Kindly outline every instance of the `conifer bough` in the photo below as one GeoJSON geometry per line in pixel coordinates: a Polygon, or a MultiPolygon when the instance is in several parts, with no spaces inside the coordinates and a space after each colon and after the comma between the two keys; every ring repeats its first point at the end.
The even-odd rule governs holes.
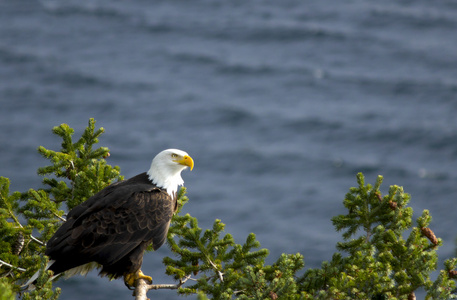
{"type": "MultiPolygon", "coordinates": [[[[424,289],[427,299],[447,299],[454,298],[457,258],[446,259],[435,280],[431,279],[431,273],[438,269],[437,249],[444,243],[432,231],[431,216],[426,209],[416,221],[412,220],[413,210],[409,205],[410,197],[400,186],[391,186],[384,196],[380,191],[382,176],[378,177],[374,185],[366,184],[364,177],[360,172],[357,176],[357,186],[350,189],[342,201],[348,213],[331,218],[335,229],[342,234],[342,239],[336,244],[336,251],[329,261],[323,261],[321,267],[304,269],[305,263],[302,254],[283,254],[271,265],[266,264],[265,260],[269,254],[268,249],[260,249],[260,243],[252,232],[243,244],[237,244],[231,235],[224,232],[225,224],[217,219],[209,230],[200,228],[196,218],[179,212],[188,200],[183,187],[178,194],[179,210],[173,217],[167,240],[172,255],[163,259],[164,268],[172,283],[164,285],[149,285],[141,280],[137,280],[136,299],[146,299],[147,290],[159,288],[173,289],[182,295],[197,294],[199,299],[414,299],[418,289],[424,289]]],[[[52,288],[51,273],[44,270],[49,261],[44,254],[45,244],[61,224],[66,211],[83,202],[100,190],[112,183],[123,179],[119,168],[108,165],[105,159],[109,157],[109,150],[105,147],[94,148],[104,128],[95,129],[95,121],[90,118],[88,126],[77,141],[73,141],[74,130],[65,124],[53,128],[53,132],[63,139],[61,151],[49,150],[41,146],[37,149],[51,164],[38,169],[38,173],[43,176],[43,185],[41,189],[9,193],[9,179],[0,177],[0,284],[1,299],[14,299],[16,293],[25,299],[57,299],[61,292],[59,288],[52,288]],[[36,290],[23,292],[20,286],[38,269],[42,270],[36,282],[36,290]]]]}

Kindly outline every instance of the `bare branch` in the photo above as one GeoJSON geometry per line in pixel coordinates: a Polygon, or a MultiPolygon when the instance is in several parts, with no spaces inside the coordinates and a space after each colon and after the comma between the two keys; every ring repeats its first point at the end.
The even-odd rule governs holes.
{"type": "MultiPolygon", "coordinates": [[[[33,236],[34,235],[30,235],[30,239],[35,242],[41,245],[42,246],[46,246],[46,243],[41,241],[33,236]]],[[[24,228],[19,222],[18,226],[19,225],[18,229],[19,228],[24,228]]]]}
{"type": "Polygon", "coordinates": [[[47,244],[39,240],[32,235],[30,237],[32,241],[33,241],[43,246],[47,246],[45,245],[47,244]]]}
{"type": "Polygon", "coordinates": [[[219,271],[217,266],[208,258],[207,258],[209,262],[217,273],[219,279],[222,283],[224,281],[223,278],[223,273],[220,271],[219,271]]]}
{"type": "Polygon", "coordinates": [[[17,267],[12,265],[1,260],[0,261],[0,267],[4,265],[12,269],[18,270],[19,271],[24,272],[27,270],[19,267],[17,267]]]}
{"type": "Polygon", "coordinates": [[[63,217],[58,215],[58,214],[53,211],[52,214],[61,220],[62,222],[66,222],[66,219],[63,217]]]}
{"type": "Polygon", "coordinates": [[[148,300],[147,296],[147,292],[150,290],[165,289],[177,289],[181,287],[186,281],[190,279],[192,280],[189,275],[183,279],[181,279],[179,283],[175,284],[148,284],[146,280],[142,279],[137,280],[137,285],[133,294],[135,296],[135,300],[148,300]]]}

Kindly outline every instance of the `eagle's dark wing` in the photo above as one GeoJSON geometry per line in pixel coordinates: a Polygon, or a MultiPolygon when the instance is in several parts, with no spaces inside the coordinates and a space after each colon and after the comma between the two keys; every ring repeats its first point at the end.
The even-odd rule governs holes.
{"type": "Polygon", "coordinates": [[[109,188],[100,192],[81,205],[73,209],[68,215],[68,219],[48,242],[46,253],[50,258],[56,261],[51,268],[56,274],[71,268],[93,261],[106,266],[114,264],[137,248],[141,244],[152,242],[154,249],[158,249],[165,241],[170,222],[175,206],[174,200],[163,190],[151,185],[140,184],[126,185],[120,184],[114,189],[109,188]]]}

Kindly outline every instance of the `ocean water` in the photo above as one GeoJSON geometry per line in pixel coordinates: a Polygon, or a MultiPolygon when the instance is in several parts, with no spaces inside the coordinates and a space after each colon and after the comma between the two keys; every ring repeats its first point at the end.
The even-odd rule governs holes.
{"type": "MultiPolygon", "coordinates": [[[[110,164],[120,166],[124,177],[130,177],[147,170],[154,155],[165,148],[179,148],[187,151],[195,160],[195,171],[182,173],[190,200],[183,211],[198,218],[201,227],[210,228],[215,219],[220,219],[240,244],[253,231],[264,248],[270,249],[269,263],[275,261],[281,253],[302,253],[307,267],[319,267],[322,261],[330,259],[341,236],[334,231],[330,218],[344,212],[342,201],[349,188],[356,185],[356,174],[361,171],[372,184],[378,175],[384,175],[383,192],[392,184],[401,185],[412,197],[411,204],[417,217],[427,208],[433,217],[431,228],[445,242],[439,251],[441,261],[454,255],[456,235],[457,171],[457,3],[451,0],[435,1],[258,1],[173,0],[161,1],[5,1],[0,1],[0,176],[11,178],[11,190],[23,191],[41,186],[35,169],[47,163],[35,152],[39,144],[51,149],[60,149],[60,140],[51,133],[52,127],[65,122],[75,129],[77,138],[92,116],[105,131],[99,144],[111,149],[110,164]]],[[[110,282],[93,272],[86,277],[77,277],[57,283],[63,290],[61,299],[132,299],[122,280],[110,282]]],[[[153,277],[156,283],[168,283],[161,260],[171,252],[164,247],[145,256],[143,271],[153,277]]],[[[177,299],[176,291],[150,291],[149,298],[177,299]]]]}

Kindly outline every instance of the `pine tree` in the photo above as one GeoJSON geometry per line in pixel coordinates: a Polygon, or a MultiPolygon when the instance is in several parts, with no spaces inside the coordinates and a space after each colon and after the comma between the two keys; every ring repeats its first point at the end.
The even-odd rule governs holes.
{"type": "MultiPolygon", "coordinates": [[[[342,240],[335,245],[337,251],[330,261],[324,261],[320,268],[304,270],[305,264],[302,254],[282,254],[271,266],[265,263],[270,251],[262,248],[254,233],[249,234],[243,244],[236,244],[232,235],[224,232],[225,224],[215,219],[212,228],[205,230],[199,227],[198,220],[188,214],[182,215],[181,210],[188,200],[185,187],[178,194],[179,212],[173,216],[167,242],[173,256],[164,258],[165,272],[178,283],[162,285],[149,285],[139,280],[136,292],[137,299],[146,299],[146,290],[162,288],[175,289],[182,295],[196,294],[199,299],[414,299],[416,291],[421,288],[427,292],[427,299],[447,299],[454,298],[457,258],[447,259],[436,280],[432,281],[431,272],[437,270],[437,250],[442,244],[442,240],[433,234],[430,213],[426,210],[413,222],[413,210],[409,205],[410,197],[400,186],[391,186],[387,194],[383,196],[380,191],[382,176],[378,177],[374,185],[366,184],[361,172],[357,177],[358,186],[350,189],[343,202],[348,213],[331,218],[335,229],[342,234],[342,240]]],[[[74,130],[65,124],[55,127],[52,131],[63,139],[61,150],[55,151],[39,147],[38,152],[50,161],[50,165],[38,169],[38,174],[43,176],[43,189],[31,189],[23,193],[9,191],[9,179],[0,176],[0,300],[12,300],[18,292],[24,299],[57,299],[60,293],[58,288],[52,289],[51,272],[43,272],[49,259],[44,255],[45,243],[65,219],[65,212],[82,202],[111,183],[122,179],[119,168],[108,165],[105,160],[109,155],[109,150],[104,147],[93,149],[104,129],[95,130],[95,121],[90,118],[88,126],[76,143],[72,138],[74,130]],[[38,270],[42,270],[34,291],[20,292],[20,285],[38,270]]]]}
{"type": "Polygon", "coordinates": [[[416,221],[417,226],[413,226],[412,218],[413,210],[408,205],[410,198],[400,186],[391,186],[388,195],[382,196],[380,190],[382,176],[378,177],[374,187],[369,184],[365,185],[364,178],[360,172],[357,176],[359,186],[350,189],[343,202],[348,210],[347,214],[334,217],[332,221],[337,231],[342,231],[343,241],[337,243],[337,251],[330,262],[324,261],[320,269],[308,269],[301,277],[298,273],[304,266],[303,256],[299,254],[284,254],[272,265],[265,265],[265,259],[269,251],[265,249],[255,250],[261,246],[253,234],[249,235],[244,245],[235,244],[230,234],[220,238],[224,225],[217,219],[211,230],[202,231],[198,226],[197,220],[189,215],[174,217],[168,243],[178,259],[165,258],[164,262],[167,266],[167,273],[181,281],[201,272],[195,284],[178,289],[181,294],[199,293],[203,299],[206,295],[214,299],[230,299],[234,297],[242,299],[413,299],[414,293],[418,288],[424,288],[427,292],[427,299],[448,299],[456,297],[451,293],[455,288],[455,270],[457,259],[450,259],[445,262],[445,268],[434,282],[430,279],[431,272],[437,269],[437,248],[442,245],[441,239],[437,239],[430,227],[431,217],[426,209],[416,221]]]}
{"type": "Polygon", "coordinates": [[[413,299],[414,293],[418,288],[424,288],[427,292],[428,299],[446,299],[453,298],[452,292],[456,286],[452,274],[457,262],[454,258],[445,262],[445,270],[441,271],[438,279],[433,283],[430,278],[431,272],[437,269],[437,248],[442,245],[441,239],[437,238],[429,227],[431,220],[428,210],[424,210],[421,217],[416,220],[417,226],[413,226],[412,218],[413,210],[408,205],[411,197],[398,186],[391,186],[388,195],[382,196],[379,189],[382,182],[382,176],[378,178],[373,188],[370,184],[365,185],[363,176],[360,172],[357,176],[359,186],[350,189],[343,202],[344,206],[348,209],[348,214],[334,217],[332,221],[337,231],[343,231],[343,241],[337,243],[337,248],[340,252],[335,254],[330,262],[324,262],[321,269],[309,269],[299,280],[302,287],[316,298],[323,299],[413,299]],[[341,254],[346,252],[347,256],[341,254]],[[406,236],[409,229],[410,233],[406,236]]]}
{"type": "MultiPolygon", "coordinates": [[[[64,204],[68,210],[88,199],[93,194],[110,184],[122,178],[119,167],[112,167],[107,164],[104,158],[109,157],[109,150],[105,147],[93,149],[104,129],[95,130],[95,120],[91,119],[81,138],[74,143],[72,137],[75,131],[66,124],[52,128],[54,133],[63,139],[60,151],[49,150],[41,146],[37,149],[41,155],[50,161],[50,165],[38,169],[38,174],[43,176],[43,189],[31,189],[24,193],[16,192],[10,194],[8,178],[0,177],[0,233],[2,237],[0,244],[0,275],[2,279],[0,288],[8,287],[10,291],[20,292],[19,285],[34,274],[39,269],[44,270],[47,263],[47,258],[44,254],[45,244],[64,220],[64,204]]],[[[52,283],[48,280],[52,272],[43,272],[37,281],[36,290],[24,293],[23,299],[56,299],[60,293],[59,289],[52,290],[52,283]]]]}

